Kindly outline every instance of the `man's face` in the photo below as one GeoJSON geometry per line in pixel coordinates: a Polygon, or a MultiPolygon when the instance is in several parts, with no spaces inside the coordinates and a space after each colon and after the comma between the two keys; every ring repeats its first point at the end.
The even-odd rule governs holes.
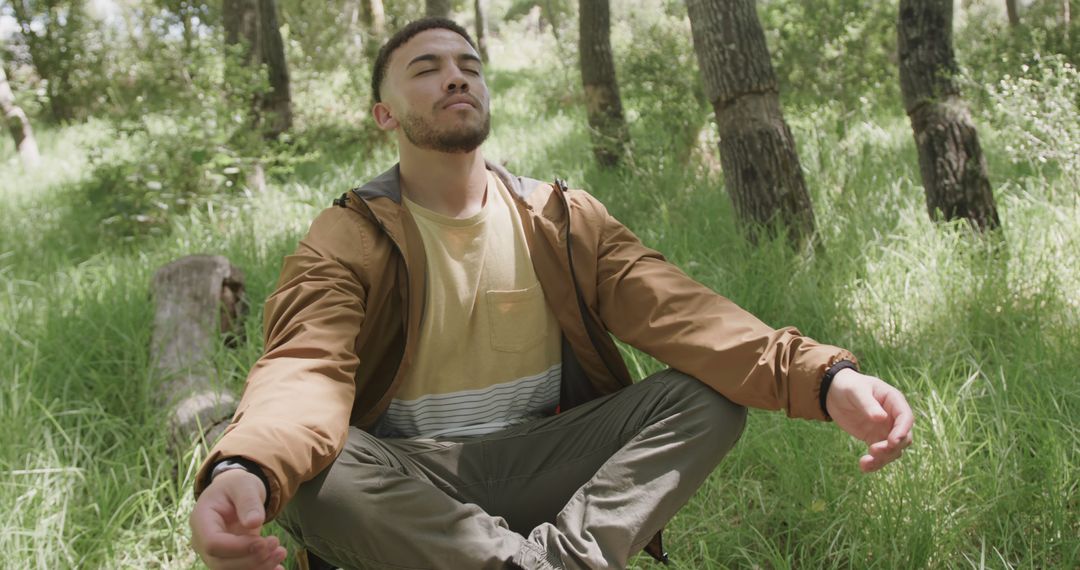
{"type": "Polygon", "coordinates": [[[478,147],[487,137],[490,130],[490,102],[480,60],[475,51],[464,38],[451,30],[433,29],[419,33],[396,50],[390,58],[382,88],[382,102],[375,105],[374,113],[380,128],[391,130],[399,126],[406,139],[416,147],[448,153],[470,152],[478,147]]]}

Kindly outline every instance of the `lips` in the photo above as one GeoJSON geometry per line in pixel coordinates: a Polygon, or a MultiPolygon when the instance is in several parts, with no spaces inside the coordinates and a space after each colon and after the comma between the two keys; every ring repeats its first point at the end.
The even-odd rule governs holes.
{"type": "Polygon", "coordinates": [[[453,109],[466,108],[465,105],[474,108],[479,108],[479,105],[475,98],[467,95],[456,95],[448,98],[442,106],[443,109],[453,109]]]}

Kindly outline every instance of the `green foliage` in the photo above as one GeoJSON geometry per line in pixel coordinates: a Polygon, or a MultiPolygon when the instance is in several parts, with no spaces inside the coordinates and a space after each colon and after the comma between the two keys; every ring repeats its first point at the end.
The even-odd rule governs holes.
{"type": "Polygon", "coordinates": [[[987,86],[987,97],[990,104],[983,113],[996,128],[995,133],[1009,159],[1015,163],[1025,164],[1034,169],[1040,169],[1047,165],[1060,170],[1062,175],[1072,179],[1076,185],[1080,185],[1080,112],[1080,72],[1061,55],[1041,57],[1037,55],[1029,58],[1032,64],[1019,64],[1016,77],[1008,73],[996,84],[987,86]]]}
{"type": "Polygon", "coordinates": [[[868,97],[883,104],[890,104],[899,100],[899,88],[897,80],[895,23],[898,9],[897,0],[797,0],[777,1],[760,2],[758,12],[768,41],[773,63],[785,100],[810,104],[834,100],[852,104],[860,97],[868,97]]]}
{"type": "Polygon", "coordinates": [[[706,100],[693,48],[688,20],[683,6],[667,4],[665,10],[657,10],[652,6],[642,7],[641,11],[633,11],[614,28],[612,41],[617,63],[617,75],[620,79],[620,90],[631,131],[634,158],[649,161],[661,157],[670,158],[673,164],[685,164],[702,128],[708,124],[712,113],[706,100]]]}
{"type": "Polygon", "coordinates": [[[20,28],[20,33],[14,37],[17,61],[22,60],[34,67],[40,87],[37,91],[52,120],[58,122],[65,122],[84,118],[101,107],[104,101],[99,95],[108,83],[106,73],[105,54],[109,39],[99,22],[89,16],[85,0],[21,0],[11,4],[11,12],[20,28]]]}

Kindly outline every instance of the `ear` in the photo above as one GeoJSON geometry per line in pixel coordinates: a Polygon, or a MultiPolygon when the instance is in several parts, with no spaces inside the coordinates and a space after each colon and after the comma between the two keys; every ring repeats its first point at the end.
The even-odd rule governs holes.
{"type": "Polygon", "coordinates": [[[374,105],[372,109],[372,114],[376,124],[380,130],[387,131],[393,130],[397,128],[399,124],[392,111],[388,105],[384,102],[379,102],[374,105]]]}

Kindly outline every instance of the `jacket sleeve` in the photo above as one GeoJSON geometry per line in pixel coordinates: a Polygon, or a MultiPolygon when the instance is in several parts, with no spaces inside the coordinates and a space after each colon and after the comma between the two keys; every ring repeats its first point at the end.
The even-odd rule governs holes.
{"type": "Polygon", "coordinates": [[[602,221],[597,239],[597,308],[602,321],[616,337],[668,365],[703,381],[734,402],[747,406],[774,410],[784,408],[790,417],[827,420],[819,404],[819,393],[824,372],[839,359],[857,362],[852,353],[837,347],[818,343],[791,327],[773,329],[731,301],[692,279],[654,250],[644,246],[635,235],[608,213],[602,204],[589,196],[594,213],[602,221]]]}
{"type": "Polygon", "coordinates": [[[354,376],[359,363],[354,344],[364,319],[366,289],[353,268],[362,267],[363,236],[351,214],[340,208],[331,208],[318,215],[309,232],[292,255],[286,257],[276,290],[266,302],[264,316],[265,352],[251,370],[234,418],[196,475],[196,497],[204,490],[210,468],[225,457],[242,457],[261,466],[269,485],[267,520],[276,516],[303,482],[315,476],[332,462],[344,445],[356,388],[354,376]]]}

